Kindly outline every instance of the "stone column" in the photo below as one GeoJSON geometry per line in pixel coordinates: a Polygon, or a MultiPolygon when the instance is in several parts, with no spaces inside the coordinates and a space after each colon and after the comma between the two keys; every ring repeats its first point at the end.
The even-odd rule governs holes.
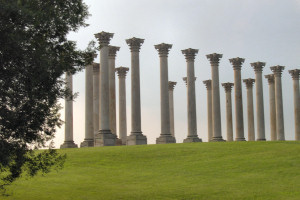
{"type": "MultiPolygon", "coordinates": [[[[187,77],[184,77],[182,78],[184,82],[186,85],[187,87],[187,77]]],[[[194,81],[198,80],[197,79],[197,77],[194,77],[194,81]]]]}
{"type": "Polygon", "coordinates": [[[270,113],[270,129],[271,141],[275,141],[277,140],[276,123],[276,112],[275,95],[275,89],[274,78],[274,74],[268,74],[270,75],[265,75],[265,79],[266,77],[268,79],[269,89],[269,95],[270,113]]]}
{"type": "Polygon", "coordinates": [[[244,79],[243,82],[245,83],[247,90],[247,105],[248,123],[248,141],[255,141],[255,132],[254,119],[253,96],[253,84],[255,81],[255,79],[247,78],[249,79],[244,79]]]}
{"type": "Polygon", "coordinates": [[[218,54],[214,53],[206,56],[210,61],[212,74],[212,108],[213,128],[213,141],[226,141],[222,139],[221,119],[220,98],[219,81],[219,62],[222,57],[222,54],[218,54]]]}
{"type": "Polygon", "coordinates": [[[265,63],[263,62],[254,62],[256,63],[251,63],[251,65],[254,69],[255,73],[255,77],[256,93],[256,103],[257,123],[257,141],[264,141],[266,140],[265,135],[265,129],[264,110],[263,91],[262,74],[263,68],[265,65],[265,63]]]}
{"type": "Polygon", "coordinates": [[[119,77],[119,137],[122,141],[122,145],[126,145],[127,131],[127,125],[126,106],[126,80],[125,82],[126,75],[129,70],[129,68],[124,67],[120,67],[115,69],[119,77]]]}
{"type": "MultiPolygon", "coordinates": [[[[232,105],[231,94],[231,90],[234,85],[234,83],[226,82],[228,83],[222,83],[223,88],[224,87],[226,95],[226,119],[227,125],[226,123],[227,131],[227,141],[233,141],[233,132],[232,115],[232,105]]],[[[238,139],[237,141],[239,141],[238,139]]]]}
{"type": "Polygon", "coordinates": [[[108,47],[110,40],[113,36],[113,33],[104,32],[100,32],[100,33],[95,34],[95,36],[99,42],[100,46],[100,62],[101,66],[100,71],[100,82],[101,80],[100,87],[101,94],[100,97],[100,128],[99,132],[95,136],[95,146],[114,146],[116,142],[116,135],[111,133],[110,127],[109,106],[109,67],[108,60],[109,47],[108,47]]]}
{"type": "Polygon", "coordinates": [[[270,67],[274,74],[275,82],[275,93],[276,117],[276,124],[277,140],[285,141],[284,123],[283,106],[282,90],[281,75],[281,74],[285,67],[277,65],[277,66],[270,67]]]}
{"type": "Polygon", "coordinates": [[[117,135],[116,132],[116,99],[115,80],[115,64],[116,52],[119,51],[120,47],[113,46],[109,46],[109,51],[108,55],[109,61],[108,59],[109,68],[108,73],[109,71],[109,110],[110,126],[111,133],[117,135]]]}
{"type": "Polygon", "coordinates": [[[99,85],[100,87],[99,78],[100,64],[98,63],[93,63],[93,118],[94,124],[93,122],[94,131],[94,135],[96,135],[98,133],[99,129],[99,94],[99,85]]]}
{"type": "Polygon", "coordinates": [[[234,58],[230,59],[229,60],[233,66],[234,74],[234,82],[235,110],[235,118],[236,124],[235,122],[236,129],[235,127],[236,132],[236,136],[235,140],[238,141],[245,141],[244,133],[244,129],[243,110],[242,91],[241,72],[241,68],[243,63],[244,63],[245,60],[246,59],[237,57],[238,58],[234,58]]]}
{"type": "MultiPolygon", "coordinates": [[[[72,97],[66,97],[65,100],[65,139],[64,143],[60,146],[61,150],[63,148],[75,148],[79,147],[74,143],[73,138],[73,101],[72,97]]],[[[65,77],[66,85],[67,90],[72,94],[72,74],[66,73],[65,77]]]]}
{"type": "Polygon", "coordinates": [[[173,94],[174,88],[177,83],[175,82],[170,81],[168,82],[169,90],[169,102],[170,118],[170,130],[171,134],[175,139],[175,134],[174,117],[174,101],[173,94]]]}
{"type": "Polygon", "coordinates": [[[176,142],[175,138],[171,135],[170,128],[170,109],[169,105],[168,78],[168,56],[169,50],[173,47],[171,46],[173,45],[169,44],[162,43],[154,46],[157,51],[158,51],[160,59],[160,95],[161,99],[160,103],[161,107],[161,131],[160,135],[156,140],[156,144],[176,143],[176,142]]]}
{"type": "Polygon", "coordinates": [[[294,100],[294,108],[295,126],[295,140],[300,140],[300,102],[299,85],[299,81],[300,69],[295,69],[293,70],[289,70],[289,72],[291,75],[293,80],[294,100]]]}
{"type": "Polygon", "coordinates": [[[131,126],[132,130],[130,136],[127,137],[127,145],[138,145],[147,144],[147,138],[146,136],[142,134],[141,127],[141,112],[140,91],[140,74],[139,70],[140,66],[139,61],[139,52],[140,48],[144,41],[144,39],[141,39],[133,37],[133,38],[125,40],[127,41],[125,42],[129,45],[131,52],[131,126]]]}
{"type": "Polygon", "coordinates": [[[208,142],[212,141],[213,135],[212,120],[213,122],[212,115],[212,93],[211,84],[211,80],[206,80],[202,82],[205,84],[205,85],[207,89],[207,113],[208,129],[208,142]]]}
{"type": "Polygon", "coordinates": [[[187,138],[183,141],[184,143],[189,142],[202,142],[202,140],[198,137],[197,132],[197,125],[196,110],[196,106],[195,85],[194,64],[195,55],[198,53],[198,49],[193,49],[189,48],[189,49],[182,50],[182,52],[185,56],[187,64],[187,102],[188,122],[188,134],[187,138]]]}
{"type": "Polygon", "coordinates": [[[80,147],[93,147],[94,145],[94,137],[93,118],[93,65],[87,65],[85,69],[85,137],[84,141],[80,144],[80,147]]]}

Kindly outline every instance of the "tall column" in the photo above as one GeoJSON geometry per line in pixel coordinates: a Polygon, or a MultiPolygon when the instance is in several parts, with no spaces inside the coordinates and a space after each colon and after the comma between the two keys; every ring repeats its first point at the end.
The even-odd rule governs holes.
{"type": "Polygon", "coordinates": [[[99,101],[99,85],[100,87],[99,78],[100,64],[98,63],[93,63],[93,118],[94,124],[93,122],[94,131],[94,135],[96,135],[98,133],[99,129],[99,101]]]}
{"type": "MultiPolygon", "coordinates": [[[[226,119],[227,125],[226,123],[227,131],[227,141],[233,141],[233,132],[232,115],[232,107],[231,92],[232,88],[234,85],[234,83],[226,82],[228,83],[222,83],[223,88],[224,87],[226,95],[226,119]]],[[[239,141],[238,139],[237,141],[239,141]]]]}
{"type": "Polygon", "coordinates": [[[220,98],[219,81],[219,62],[222,57],[222,54],[219,54],[213,53],[205,56],[210,60],[212,76],[212,108],[213,128],[213,141],[226,141],[222,139],[221,119],[220,98]]]}
{"type": "Polygon", "coordinates": [[[291,75],[293,80],[294,100],[294,109],[295,127],[295,140],[300,140],[300,100],[299,85],[299,81],[300,69],[295,69],[293,70],[289,70],[289,72],[291,75]]]}
{"type": "Polygon", "coordinates": [[[116,52],[119,51],[120,47],[112,46],[109,45],[109,51],[108,55],[109,61],[108,59],[109,69],[108,68],[109,76],[109,109],[110,127],[111,133],[117,135],[116,132],[116,99],[115,80],[115,64],[116,52]]]}
{"type": "Polygon", "coordinates": [[[84,141],[80,144],[80,147],[93,147],[94,145],[94,138],[93,119],[93,65],[87,65],[85,69],[85,137],[84,141]]]}
{"type": "Polygon", "coordinates": [[[276,112],[275,95],[275,89],[274,78],[274,74],[268,74],[270,75],[265,75],[265,78],[267,78],[269,86],[269,95],[270,113],[270,129],[271,141],[275,141],[277,140],[276,123],[276,112]]]}
{"type": "Polygon", "coordinates": [[[236,136],[235,140],[238,141],[245,141],[244,132],[243,110],[242,91],[241,72],[241,68],[243,63],[244,63],[245,60],[246,59],[237,57],[238,58],[234,58],[230,59],[229,60],[233,66],[234,74],[234,93],[235,99],[235,118],[236,124],[235,122],[236,130],[236,136]]]}
{"type": "MultiPolygon", "coordinates": [[[[184,82],[186,85],[187,87],[187,77],[184,77],[182,78],[184,82]]],[[[197,79],[197,77],[194,77],[194,81],[198,80],[197,79]]]]}
{"type": "Polygon", "coordinates": [[[255,132],[254,119],[253,96],[253,84],[255,81],[255,79],[247,78],[249,79],[244,79],[243,82],[245,83],[247,91],[247,105],[248,123],[248,141],[255,141],[255,132]]]}
{"type": "Polygon", "coordinates": [[[178,82],[174,82],[170,81],[168,82],[169,90],[169,102],[170,118],[170,130],[171,134],[175,139],[175,134],[174,117],[174,101],[173,94],[174,88],[177,83],[178,82]]]}
{"type": "Polygon", "coordinates": [[[205,84],[205,85],[207,89],[207,113],[208,129],[208,142],[212,141],[213,135],[212,120],[213,122],[212,115],[212,93],[211,84],[211,80],[206,80],[202,82],[205,84]]]}
{"type": "Polygon", "coordinates": [[[277,140],[281,140],[284,141],[285,139],[284,124],[283,105],[282,91],[281,74],[285,67],[277,65],[277,66],[270,67],[274,74],[275,80],[275,93],[276,117],[276,124],[277,140]]]}
{"type": "Polygon", "coordinates": [[[126,145],[127,131],[127,125],[126,106],[126,80],[125,82],[126,75],[129,70],[129,68],[124,67],[120,67],[115,69],[119,77],[119,137],[122,141],[122,145],[126,145]]]}
{"type": "Polygon", "coordinates": [[[263,68],[265,65],[265,63],[263,62],[254,62],[256,63],[251,63],[251,65],[254,69],[255,73],[255,77],[256,93],[256,100],[257,126],[257,141],[264,141],[266,140],[265,135],[265,129],[264,110],[263,91],[262,74],[263,68]]]}
{"type": "Polygon", "coordinates": [[[171,46],[173,45],[169,44],[162,43],[154,46],[157,51],[158,51],[160,59],[160,95],[161,99],[160,103],[161,107],[161,131],[160,135],[156,140],[156,144],[176,143],[176,142],[175,138],[171,135],[170,128],[170,109],[169,105],[168,78],[168,56],[169,50],[173,47],[171,46]]]}
{"type": "Polygon", "coordinates": [[[140,73],[139,54],[140,48],[144,41],[144,39],[136,38],[134,37],[130,39],[125,40],[127,41],[125,42],[129,45],[131,52],[131,126],[132,130],[130,136],[127,137],[127,145],[138,145],[147,144],[147,138],[146,136],[142,134],[141,127],[141,112],[140,91],[140,73]]]}
{"type": "Polygon", "coordinates": [[[188,122],[188,134],[187,138],[183,141],[184,143],[189,142],[202,142],[202,140],[198,137],[197,132],[197,125],[196,110],[196,106],[195,85],[194,64],[195,55],[198,53],[198,49],[194,49],[188,48],[190,49],[181,50],[184,55],[186,59],[187,65],[187,102],[188,122]]]}
{"type": "MultiPolygon", "coordinates": [[[[72,97],[67,96],[65,99],[65,139],[64,143],[60,146],[61,150],[63,148],[75,148],[79,147],[74,143],[73,138],[73,101],[72,97]]],[[[72,74],[66,73],[65,75],[66,87],[67,89],[70,93],[71,96],[72,92],[72,74]]]]}
{"type": "Polygon", "coordinates": [[[99,42],[100,46],[100,62],[101,66],[100,71],[100,82],[101,80],[100,87],[101,94],[100,97],[100,128],[99,132],[95,136],[95,146],[114,146],[116,142],[116,135],[111,133],[110,127],[109,106],[109,69],[108,58],[109,48],[108,46],[110,41],[113,36],[113,33],[104,32],[100,32],[100,33],[95,34],[95,36],[99,42]]]}

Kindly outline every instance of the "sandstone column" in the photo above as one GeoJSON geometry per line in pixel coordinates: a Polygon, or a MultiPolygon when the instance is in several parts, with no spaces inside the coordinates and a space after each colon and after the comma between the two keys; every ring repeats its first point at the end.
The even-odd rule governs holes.
{"type": "Polygon", "coordinates": [[[265,79],[266,77],[268,79],[269,89],[269,95],[270,113],[270,129],[271,141],[275,141],[277,140],[276,123],[276,112],[275,95],[275,89],[274,78],[274,74],[268,74],[270,75],[265,75],[265,79]]]}
{"type": "Polygon", "coordinates": [[[85,137],[84,141],[80,144],[80,147],[93,147],[94,145],[94,137],[93,118],[93,65],[87,65],[85,69],[85,137]]]}
{"type": "Polygon", "coordinates": [[[120,67],[115,69],[118,74],[119,78],[119,137],[122,141],[122,145],[126,145],[127,131],[127,125],[126,106],[126,80],[125,82],[126,75],[129,70],[129,68],[124,67],[120,67]]]}
{"type": "Polygon", "coordinates": [[[116,99],[115,80],[115,64],[116,52],[119,51],[120,47],[113,46],[109,46],[109,51],[108,55],[109,61],[108,59],[109,69],[108,68],[109,76],[109,109],[110,127],[111,133],[117,135],[116,132],[116,99]]]}
{"type": "Polygon", "coordinates": [[[270,67],[274,74],[275,82],[275,93],[276,117],[276,124],[277,140],[280,140],[284,141],[285,139],[284,124],[283,105],[282,91],[281,74],[285,67],[277,65],[277,66],[270,67]]]}
{"type": "MultiPolygon", "coordinates": [[[[74,143],[73,138],[73,101],[72,97],[66,97],[65,100],[65,139],[64,143],[59,147],[62,148],[75,148],[79,147],[74,143]]],[[[72,94],[72,74],[66,73],[65,82],[66,80],[66,87],[68,91],[72,94]]]]}
{"type": "Polygon", "coordinates": [[[295,126],[295,140],[300,140],[300,102],[299,85],[299,79],[300,71],[299,69],[295,69],[293,70],[289,70],[289,72],[291,75],[293,80],[294,100],[294,108],[295,126]]]}
{"type": "MultiPolygon", "coordinates": [[[[231,90],[234,85],[233,83],[228,82],[226,83],[222,83],[223,88],[224,87],[226,95],[226,119],[227,125],[226,123],[227,131],[227,141],[233,141],[233,132],[232,115],[232,105],[231,94],[231,90]]],[[[239,141],[238,139],[237,141],[239,141]]]]}
{"type": "Polygon", "coordinates": [[[197,132],[197,125],[196,110],[196,106],[195,85],[194,64],[195,55],[198,53],[198,49],[193,49],[189,48],[189,49],[182,50],[182,52],[185,56],[187,64],[187,102],[188,122],[188,134],[187,138],[183,141],[184,143],[189,142],[202,142],[202,140],[198,137],[197,132]]]}
{"type": "Polygon", "coordinates": [[[169,101],[170,117],[170,130],[171,134],[175,139],[175,134],[174,117],[174,101],[173,94],[174,88],[177,83],[175,82],[170,81],[168,82],[169,90],[169,101]]]}
{"type": "Polygon", "coordinates": [[[147,144],[147,137],[142,134],[141,127],[141,112],[140,91],[140,76],[139,67],[140,69],[139,62],[139,52],[140,48],[144,41],[144,39],[141,39],[133,37],[133,38],[125,40],[127,41],[125,42],[129,45],[131,52],[131,105],[131,129],[132,127],[131,135],[127,137],[127,145],[138,145],[147,144]]]}
{"type": "Polygon", "coordinates": [[[98,133],[99,129],[99,94],[99,85],[100,87],[99,78],[100,64],[98,63],[93,63],[93,118],[94,124],[93,122],[94,131],[94,135],[96,135],[98,133]]]}
{"type": "Polygon", "coordinates": [[[175,138],[171,135],[170,128],[170,109],[169,105],[168,78],[168,56],[169,50],[173,47],[171,46],[173,45],[169,44],[162,43],[154,46],[157,51],[158,51],[160,59],[160,95],[161,99],[160,103],[161,107],[161,131],[160,135],[156,140],[156,144],[176,143],[176,142],[175,138]]]}
{"type": "Polygon", "coordinates": [[[212,120],[213,122],[212,115],[212,93],[211,84],[211,80],[206,80],[202,82],[205,84],[205,85],[207,89],[207,113],[208,129],[208,142],[212,141],[213,135],[212,120]]]}
{"type": "Polygon", "coordinates": [[[218,54],[214,53],[206,56],[210,61],[212,74],[212,108],[213,128],[213,141],[224,141],[222,137],[221,120],[220,100],[219,80],[219,62],[222,57],[222,54],[218,54]]]}
{"type": "Polygon", "coordinates": [[[247,90],[247,105],[248,123],[248,141],[255,141],[255,132],[254,119],[253,96],[253,84],[255,81],[255,79],[247,78],[249,79],[244,79],[243,82],[245,83],[247,90]]]}
{"type": "Polygon", "coordinates": [[[256,93],[256,103],[257,123],[257,141],[264,141],[266,140],[265,135],[265,130],[264,111],[263,91],[262,74],[263,68],[265,65],[265,63],[263,62],[254,62],[256,63],[251,63],[251,65],[254,69],[255,73],[255,77],[256,93]]]}
{"type": "Polygon", "coordinates": [[[100,32],[100,33],[95,34],[95,36],[98,40],[100,45],[100,62],[101,66],[100,71],[100,82],[101,80],[100,87],[101,94],[100,97],[100,128],[99,132],[95,136],[95,146],[114,146],[116,142],[116,135],[111,133],[110,127],[109,106],[109,67],[108,60],[109,47],[108,47],[110,40],[113,36],[113,33],[104,32],[100,32]]]}
{"type": "Polygon", "coordinates": [[[245,141],[244,132],[243,110],[242,91],[241,72],[241,68],[243,63],[244,63],[245,60],[246,59],[237,57],[238,58],[234,58],[230,59],[229,60],[233,66],[234,72],[234,78],[235,106],[235,117],[236,121],[235,125],[236,127],[236,136],[235,140],[238,141],[245,141]]]}

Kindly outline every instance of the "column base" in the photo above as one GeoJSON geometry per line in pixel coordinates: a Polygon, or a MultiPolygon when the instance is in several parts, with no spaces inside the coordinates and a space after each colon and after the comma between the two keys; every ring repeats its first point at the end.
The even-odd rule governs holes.
{"type": "Polygon", "coordinates": [[[99,131],[95,136],[94,145],[95,147],[102,146],[115,146],[116,144],[116,140],[117,138],[115,134],[112,134],[110,130],[99,130],[99,131]]]}
{"type": "Polygon", "coordinates": [[[94,140],[92,139],[85,139],[82,143],[81,141],[80,148],[87,147],[94,147],[94,140]]]}
{"type": "Polygon", "coordinates": [[[218,136],[220,137],[213,137],[212,142],[225,142],[227,141],[223,139],[222,136],[218,136]]]}
{"type": "Polygon", "coordinates": [[[187,138],[183,140],[183,143],[187,143],[198,142],[202,142],[202,138],[201,140],[198,136],[188,136],[187,138]]]}
{"type": "Polygon", "coordinates": [[[67,148],[78,148],[78,145],[73,142],[75,141],[64,141],[64,142],[60,147],[60,149],[67,148]]]}
{"type": "Polygon", "coordinates": [[[146,136],[141,133],[143,132],[131,132],[131,135],[129,136],[127,136],[126,143],[128,145],[143,145],[147,144],[147,138],[146,136]]]}
{"type": "Polygon", "coordinates": [[[245,138],[235,138],[235,141],[246,141],[245,138]]]}
{"type": "Polygon", "coordinates": [[[258,139],[255,141],[266,141],[266,139],[258,139]]]}
{"type": "Polygon", "coordinates": [[[163,144],[172,143],[176,143],[176,141],[175,137],[174,137],[171,135],[159,135],[161,136],[156,139],[156,144],[163,144]]]}
{"type": "Polygon", "coordinates": [[[117,138],[116,141],[116,146],[122,146],[123,144],[121,139],[117,138]]]}

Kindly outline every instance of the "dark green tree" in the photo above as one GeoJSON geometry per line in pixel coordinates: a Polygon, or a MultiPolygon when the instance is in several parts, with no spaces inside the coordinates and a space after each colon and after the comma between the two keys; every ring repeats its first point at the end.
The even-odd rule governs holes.
{"type": "Polygon", "coordinates": [[[66,156],[60,155],[53,149],[38,152],[33,149],[44,147],[53,138],[57,128],[62,124],[59,114],[60,107],[58,103],[59,98],[64,98],[68,93],[64,88],[63,74],[67,72],[73,74],[92,62],[94,51],[91,47],[81,51],[76,49],[76,43],[68,40],[66,36],[71,31],[76,31],[81,27],[88,26],[85,22],[89,14],[87,6],[80,0],[0,0],[0,189],[14,181],[23,173],[33,176],[39,172],[46,173],[53,167],[62,167],[66,156]]]}

